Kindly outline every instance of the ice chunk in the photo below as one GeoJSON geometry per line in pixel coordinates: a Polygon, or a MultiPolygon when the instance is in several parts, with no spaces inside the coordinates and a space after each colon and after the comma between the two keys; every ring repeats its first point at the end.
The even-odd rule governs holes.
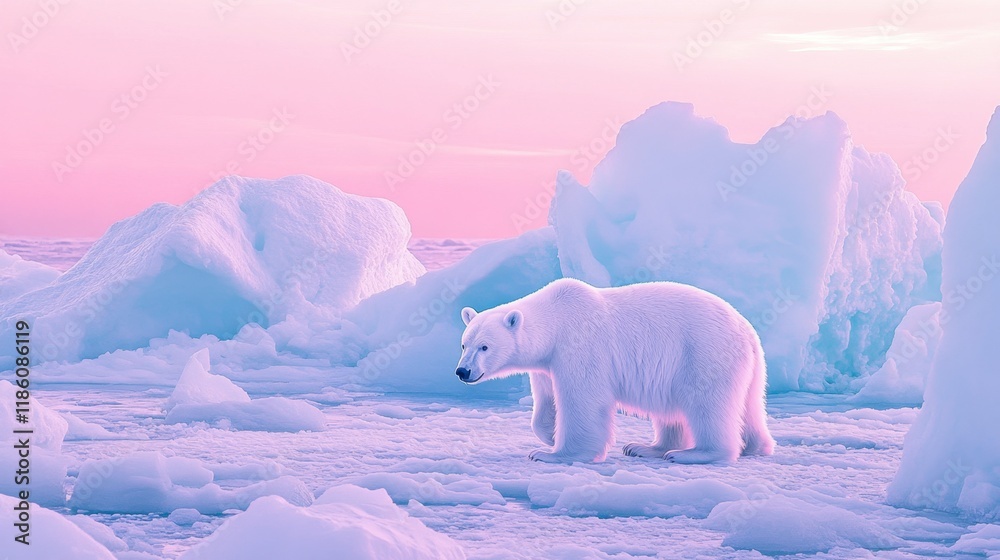
{"type": "Polygon", "coordinates": [[[901,466],[888,490],[888,502],[911,507],[959,511],[969,517],[990,520],[1000,519],[1000,448],[997,442],[996,427],[1000,425],[1000,409],[995,401],[1000,392],[1000,374],[997,367],[997,334],[1000,330],[1000,233],[1000,114],[999,107],[989,124],[986,141],[980,150],[968,175],[959,187],[951,204],[944,234],[943,269],[943,305],[939,316],[943,333],[927,382],[922,409],[905,439],[901,466]]]}
{"type": "Polygon", "coordinates": [[[166,423],[179,423],[205,422],[216,426],[238,430],[282,432],[321,431],[325,428],[325,417],[321,411],[307,402],[283,397],[267,397],[244,403],[231,401],[218,403],[192,404],[177,405],[166,415],[166,423]]]}
{"type": "Polygon", "coordinates": [[[17,255],[10,255],[0,248],[0,302],[8,301],[29,292],[43,287],[53,282],[61,274],[58,270],[43,264],[23,259],[17,255]]]}
{"type": "Polygon", "coordinates": [[[220,558],[239,558],[245,560],[270,560],[274,558],[294,558],[304,560],[321,560],[332,556],[362,560],[461,560],[466,557],[461,548],[447,536],[434,532],[395,505],[384,491],[372,491],[350,486],[339,486],[329,490],[310,507],[297,507],[278,497],[267,497],[255,500],[246,511],[228,520],[203,542],[181,556],[182,560],[214,560],[220,558]],[[273,535],[284,535],[280,540],[273,535]]]}
{"type": "Polygon", "coordinates": [[[549,218],[556,232],[561,273],[602,287],[654,280],[671,280],[695,285],[727,299],[749,319],[760,332],[768,360],[770,390],[800,389],[846,391],[852,377],[868,375],[880,366],[894,330],[910,306],[939,299],[940,222],[908,191],[896,165],[885,155],[871,154],[853,144],[845,124],[832,113],[806,120],[792,117],[751,145],[732,143],[725,128],[713,121],[695,116],[691,104],[663,103],[621,127],[615,146],[595,168],[589,188],[584,188],[567,172],[560,172],[549,218]]]}
{"type": "Polygon", "coordinates": [[[116,553],[124,551],[128,549],[127,545],[123,540],[116,536],[113,530],[109,527],[84,515],[74,515],[65,517],[71,522],[82,530],[96,541],[109,550],[116,553]]]}
{"type": "Polygon", "coordinates": [[[209,373],[210,365],[210,356],[208,348],[196,352],[189,359],[172,393],[165,404],[165,409],[169,412],[178,404],[188,405],[193,404],[209,404],[227,402],[239,402],[248,403],[252,401],[246,391],[236,385],[226,377],[209,373]]]}
{"type": "MultiPolygon", "coordinates": [[[[13,528],[8,528],[5,532],[9,540],[3,544],[3,551],[17,551],[16,558],[26,560],[44,560],[78,558],[97,560],[115,560],[115,555],[72,521],[53,511],[32,503],[31,506],[30,533],[28,537],[29,546],[12,542],[15,535],[13,528]]],[[[7,512],[13,512],[20,500],[4,495],[0,495],[0,508],[7,512]]]]}
{"type": "Polygon", "coordinates": [[[87,461],[82,465],[68,505],[75,509],[94,512],[117,513],[168,513],[181,508],[195,509],[204,514],[218,514],[230,509],[244,509],[256,498],[267,495],[278,495],[295,504],[306,505],[312,502],[312,494],[299,479],[286,476],[234,489],[224,489],[211,482],[212,472],[195,460],[177,457],[165,457],[161,454],[146,452],[118,458],[87,461]]]}
{"type": "Polygon", "coordinates": [[[903,542],[878,525],[850,511],[831,505],[814,504],[795,498],[778,495],[751,501],[733,501],[720,504],[713,509],[706,522],[706,527],[727,533],[721,544],[738,549],[756,550],[767,555],[781,555],[826,552],[836,547],[861,548],[872,550],[899,547],[903,542]]]}
{"type": "Polygon", "coordinates": [[[958,540],[951,548],[952,552],[994,557],[1000,554],[1000,525],[992,524],[981,524],[971,527],[969,533],[961,536],[958,540]]]}
{"type": "Polygon", "coordinates": [[[0,380],[0,444],[6,451],[0,454],[0,468],[11,475],[0,477],[0,493],[15,496],[23,487],[15,484],[14,472],[18,470],[17,464],[19,458],[14,448],[20,438],[30,438],[31,465],[30,482],[31,502],[47,506],[63,506],[65,502],[64,484],[70,459],[62,454],[61,448],[68,429],[68,423],[60,414],[43,405],[35,397],[30,397],[27,416],[28,422],[23,424],[17,422],[16,404],[18,387],[6,380],[0,380]],[[31,429],[32,434],[15,434],[15,429],[31,429]]]}
{"type": "Polygon", "coordinates": [[[631,479],[620,471],[611,477],[598,477],[590,473],[547,475],[535,475],[528,484],[528,494],[534,506],[549,507],[577,516],[620,517],[672,517],[676,516],[705,517],[721,502],[746,498],[744,492],[725,483],[714,480],[657,481],[641,479],[631,479]]]}
{"type": "Polygon", "coordinates": [[[459,504],[480,505],[488,503],[501,505],[507,502],[489,483],[457,475],[439,475],[396,473],[373,473],[349,479],[350,484],[371,489],[384,489],[396,504],[405,504],[414,499],[424,505],[454,505],[459,504]]]}
{"type": "Polygon", "coordinates": [[[239,430],[274,431],[294,432],[303,430],[320,431],[325,427],[325,417],[321,411],[307,402],[280,397],[269,397],[251,400],[248,394],[226,377],[209,373],[210,360],[209,349],[201,349],[189,358],[181,377],[165,406],[167,410],[166,423],[181,423],[205,422],[239,430]]]}
{"type": "Polygon", "coordinates": [[[128,436],[111,432],[102,426],[89,422],[83,420],[71,413],[64,412],[60,414],[67,421],[68,429],[65,439],[67,441],[96,440],[124,439],[128,436]]]}
{"type": "Polygon", "coordinates": [[[38,351],[46,360],[92,358],[110,350],[143,348],[153,338],[166,336],[171,329],[199,336],[208,332],[229,339],[248,323],[268,325],[282,321],[290,313],[301,317],[333,315],[382,290],[415,280],[425,269],[406,248],[411,229],[401,209],[387,200],[350,195],[307,175],[273,180],[234,177],[225,178],[179,207],[161,203],[112,226],[79,262],[50,285],[0,303],[0,334],[11,330],[14,318],[30,318],[36,339],[50,341],[38,351]]]}
{"type": "Polygon", "coordinates": [[[202,515],[197,509],[189,508],[177,508],[168,515],[168,520],[180,526],[190,526],[203,519],[202,515]]]}
{"type": "Polygon", "coordinates": [[[935,302],[911,307],[897,328],[883,366],[865,381],[860,391],[849,400],[856,402],[907,405],[922,403],[925,383],[941,337],[940,315],[941,303],[935,302]]]}
{"type": "Polygon", "coordinates": [[[416,414],[408,408],[398,405],[382,404],[374,407],[372,412],[386,418],[406,420],[415,418],[416,414]]]}

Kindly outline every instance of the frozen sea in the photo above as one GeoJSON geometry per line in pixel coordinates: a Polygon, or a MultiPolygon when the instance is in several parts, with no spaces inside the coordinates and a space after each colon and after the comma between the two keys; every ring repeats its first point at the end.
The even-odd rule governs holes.
{"type": "MultiPolygon", "coordinates": [[[[530,430],[531,401],[477,400],[471,387],[469,399],[431,399],[400,395],[334,393],[294,395],[319,407],[325,418],[324,431],[291,433],[231,430],[215,424],[166,424],[162,406],[171,389],[47,383],[33,393],[46,406],[108,429],[118,439],[78,439],[65,441],[62,451],[71,457],[70,480],[84,461],[151,451],[199,460],[210,466],[228,465],[245,474],[216,478],[222,488],[234,488],[281,475],[297,477],[315,494],[342,482],[386,490],[397,504],[429,527],[456,540],[473,559],[596,558],[760,558],[766,556],[845,558],[992,557],[1000,553],[1000,538],[971,538],[968,534],[984,529],[947,514],[900,509],[885,505],[885,491],[900,463],[903,438],[917,414],[914,408],[855,408],[844,397],[793,393],[770,396],[768,406],[771,429],[779,445],[772,458],[744,458],[731,465],[691,466],[623,456],[619,446],[653,437],[648,421],[619,414],[616,448],[602,464],[551,465],[529,462],[527,453],[542,446],[530,430]]],[[[216,530],[232,513],[200,516],[194,523],[175,523],[165,514],[83,514],[107,526],[133,552],[174,559],[216,530]]],[[[3,250],[65,270],[87,250],[89,240],[1,240],[3,250]]],[[[430,270],[459,260],[482,241],[416,239],[410,249],[430,270]]]]}

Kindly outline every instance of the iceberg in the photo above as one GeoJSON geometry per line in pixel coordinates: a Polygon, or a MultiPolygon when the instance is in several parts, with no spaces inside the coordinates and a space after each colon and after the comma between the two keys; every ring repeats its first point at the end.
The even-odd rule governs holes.
{"type": "Polygon", "coordinates": [[[325,425],[325,417],[319,409],[304,401],[275,396],[252,400],[248,393],[224,376],[210,373],[210,350],[204,347],[190,357],[178,382],[165,405],[167,424],[202,422],[221,425],[239,430],[296,432],[301,430],[322,431],[325,425]]]}
{"type": "Polygon", "coordinates": [[[57,270],[49,266],[24,259],[17,255],[10,255],[0,248],[0,302],[11,300],[24,294],[49,284],[55,280],[61,273],[57,270]]]}
{"type": "MultiPolygon", "coordinates": [[[[373,294],[416,279],[425,269],[407,249],[411,229],[401,209],[390,201],[347,194],[330,185],[304,175],[272,180],[226,177],[180,206],[161,203],[113,225],[76,265],[48,285],[0,303],[0,333],[10,332],[14,320],[29,319],[36,339],[48,341],[38,350],[42,359],[76,361],[120,349],[147,347],[151,338],[164,337],[172,330],[198,337],[206,333],[229,339],[248,323],[266,327],[293,315],[301,318],[334,316],[373,294]]],[[[0,368],[9,367],[8,357],[0,357],[0,368]]]]}
{"type": "Polygon", "coordinates": [[[901,465],[888,490],[888,502],[901,506],[936,509],[960,513],[970,518],[994,521],[1000,519],[1000,449],[996,435],[1000,420],[1000,408],[996,404],[1000,383],[995,344],[1000,328],[1000,224],[996,217],[1000,211],[1000,110],[999,106],[989,124],[986,141],[980,150],[968,175],[959,187],[949,209],[947,226],[944,232],[942,306],[940,313],[941,339],[928,377],[922,410],[905,438],[901,465]]]}
{"type": "Polygon", "coordinates": [[[922,203],[908,190],[896,164],[885,154],[872,154],[853,144],[845,123],[832,113],[808,119],[792,117],[751,145],[731,142],[726,129],[713,120],[697,117],[689,104],[663,102],[622,127],[615,146],[596,167],[589,187],[583,187],[567,172],[560,172],[548,221],[555,228],[561,273],[601,287],[667,279],[694,285],[723,297],[743,313],[760,332],[767,357],[770,390],[848,391],[852,380],[869,375],[881,366],[897,325],[911,306],[940,299],[940,208],[922,203]]]}

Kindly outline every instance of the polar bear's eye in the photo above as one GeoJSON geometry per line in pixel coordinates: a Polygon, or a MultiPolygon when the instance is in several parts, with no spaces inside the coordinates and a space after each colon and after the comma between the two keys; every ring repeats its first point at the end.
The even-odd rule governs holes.
{"type": "Polygon", "coordinates": [[[465,348],[465,345],[463,344],[462,343],[461,347],[464,351],[465,348]]]}
{"type": "Polygon", "coordinates": [[[488,346],[487,345],[483,345],[481,348],[481,351],[486,351],[488,350],[488,346]]]}

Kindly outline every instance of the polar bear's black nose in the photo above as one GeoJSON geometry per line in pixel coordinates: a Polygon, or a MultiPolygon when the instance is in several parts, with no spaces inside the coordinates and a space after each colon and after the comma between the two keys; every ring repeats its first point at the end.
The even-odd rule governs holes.
{"type": "Polygon", "coordinates": [[[471,376],[471,371],[466,368],[459,367],[456,371],[456,375],[463,381],[468,381],[471,376]]]}

